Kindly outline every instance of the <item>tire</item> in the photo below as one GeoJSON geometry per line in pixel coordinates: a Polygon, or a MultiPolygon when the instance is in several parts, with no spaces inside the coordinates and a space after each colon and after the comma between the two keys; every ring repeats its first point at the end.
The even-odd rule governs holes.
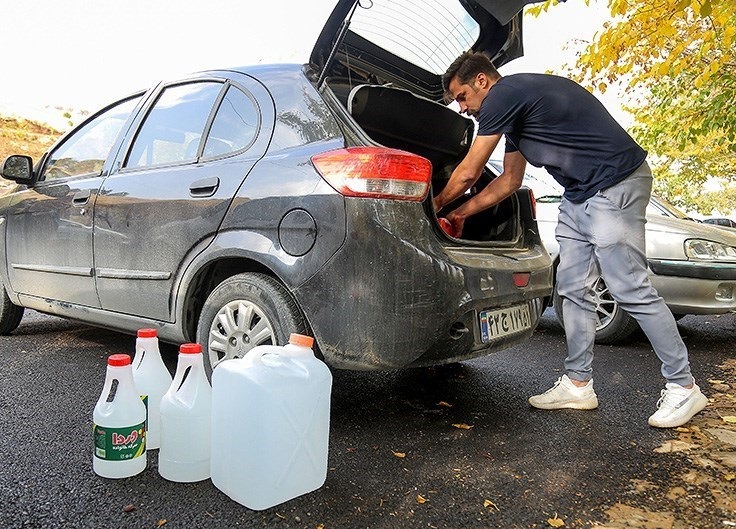
{"type": "Polygon", "coordinates": [[[0,303],[0,335],[8,335],[19,326],[24,314],[24,307],[18,306],[12,303],[9,298],[2,282],[0,281],[1,296],[0,303]]]}
{"type": "Polygon", "coordinates": [[[256,273],[243,273],[231,277],[219,284],[209,295],[201,311],[197,329],[197,341],[203,346],[205,370],[210,377],[215,365],[227,359],[241,357],[257,345],[285,345],[291,333],[309,334],[309,330],[305,317],[292,296],[278,281],[267,275],[256,273]]]}
{"type": "MultiPolygon", "coordinates": [[[[621,343],[632,335],[639,327],[635,319],[625,312],[611,296],[603,279],[599,278],[594,286],[594,291],[597,321],[595,342],[599,344],[614,344],[621,343]]],[[[564,326],[562,306],[562,299],[555,288],[553,296],[553,306],[558,319],[564,326]]]]}

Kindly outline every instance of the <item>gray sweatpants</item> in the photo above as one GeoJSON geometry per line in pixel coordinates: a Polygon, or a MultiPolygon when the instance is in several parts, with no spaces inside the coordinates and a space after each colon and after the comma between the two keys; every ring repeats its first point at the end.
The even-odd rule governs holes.
{"type": "Polygon", "coordinates": [[[556,237],[560,247],[560,261],[556,276],[558,293],[562,298],[562,307],[568,354],[564,365],[569,378],[581,381],[591,380],[596,321],[593,286],[599,276],[603,277],[611,295],[624,310],[636,319],[662,363],[661,372],[667,381],[685,386],[693,382],[686,347],[681,338],[672,314],[651,284],[648,276],[645,249],[645,213],[652,187],[652,174],[646,162],[622,182],[601,191],[583,203],[575,204],[563,198],[560,208],[556,237]]]}

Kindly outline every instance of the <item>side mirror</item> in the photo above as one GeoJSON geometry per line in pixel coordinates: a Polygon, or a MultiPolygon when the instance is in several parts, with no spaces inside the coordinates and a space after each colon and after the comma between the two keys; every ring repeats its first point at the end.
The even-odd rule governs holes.
{"type": "Polygon", "coordinates": [[[33,162],[31,156],[21,155],[11,155],[4,160],[0,173],[4,178],[23,184],[30,185],[34,184],[33,162]]]}

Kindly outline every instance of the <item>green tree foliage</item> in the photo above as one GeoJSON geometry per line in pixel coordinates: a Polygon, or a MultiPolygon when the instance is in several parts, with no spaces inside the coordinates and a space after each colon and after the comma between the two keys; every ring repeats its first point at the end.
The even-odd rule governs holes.
{"type": "MultiPolygon", "coordinates": [[[[577,64],[569,67],[567,73],[586,86],[603,91],[612,86],[626,93],[630,102],[628,109],[636,119],[632,134],[648,150],[655,174],[655,191],[678,205],[709,215],[713,209],[729,213],[736,205],[736,2],[732,0],[608,0],[612,18],[579,55],[577,64]],[[703,185],[710,177],[721,178],[723,189],[716,192],[705,192],[703,185]]],[[[531,11],[538,14],[556,4],[558,0],[550,0],[531,11]]]]}

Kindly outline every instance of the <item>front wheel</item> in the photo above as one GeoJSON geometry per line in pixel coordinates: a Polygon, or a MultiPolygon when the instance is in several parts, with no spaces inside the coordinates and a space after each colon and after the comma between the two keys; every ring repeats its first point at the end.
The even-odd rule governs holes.
{"type": "MultiPolygon", "coordinates": [[[[625,340],[638,329],[638,322],[624,311],[612,297],[603,279],[599,277],[594,286],[595,309],[597,318],[595,342],[599,344],[616,344],[625,340]]],[[[562,299],[555,288],[553,296],[553,306],[558,319],[564,326],[562,306],[562,299]]]]}
{"type": "Polygon", "coordinates": [[[201,311],[197,329],[197,342],[203,345],[205,370],[210,377],[212,370],[222,361],[243,356],[254,347],[261,345],[285,345],[291,333],[309,334],[305,317],[288,290],[272,277],[258,273],[243,273],[228,278],[215,288],[207,299],[201,311]]]}
{"type": "Polygon", "coordinates": [[[0,335],[8,335],[19,326],[24,314],[24,307],[13,304],[9,298],[1,280],[0,283],[0,335]]]}

